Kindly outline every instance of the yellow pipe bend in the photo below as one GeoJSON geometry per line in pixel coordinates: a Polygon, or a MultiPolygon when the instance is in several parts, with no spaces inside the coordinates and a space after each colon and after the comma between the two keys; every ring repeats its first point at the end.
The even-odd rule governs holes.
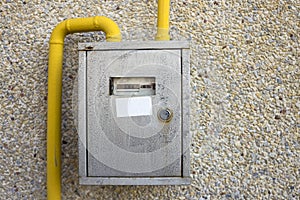
{"type": "Polygon", "coordinates": [[[156,40],[170,40],[169,29],[169,22],[170,4],[170,0],[158,0],[158,12],[157,29],[157,33],[155,39],[156,40]]]}
{"type": "Polygon", "coordinates": [[[121,41],[121,36],[119,28],[115,22],[106,17],[100,16],[95,17],[72,19],[65,20],[56,26],[51,34],[50,43],[48,71],[48,102],[47,125],[47,196],[49,200],[54,200],[61,199],[61,135],[60,131],[61,127],[61,107],[62,85],[62,71],[64,38],[68,34],[78,32],[101,31],[106,32],[106,41],[115,42],[121,41]]]}

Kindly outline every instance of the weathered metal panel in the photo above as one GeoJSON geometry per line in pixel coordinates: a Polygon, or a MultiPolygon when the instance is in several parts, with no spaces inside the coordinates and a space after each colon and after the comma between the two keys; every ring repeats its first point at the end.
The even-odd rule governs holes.
{"type": "Polygon", "coordinates": [[[92,43],[79,43],[79,50],[87,51],[104,50],[133,50],[152,49],[189,49],[189,42],[187,41],[147,41],[135,42],[129,41],[125,41],[123,42],[112,42],[92,43]]]}
{"type": "Polygon", "coordinates": [[[79,133],[80,137],[79,148],[80,175],[82,184],[90,183],[104,185],[111,184],[116,185],[120,184],[141,185],[151,177],[149,184],[158,185],[164,182],[168,184],[175,180],[174,184],[186,184],[189,179],[189,97],[189,52],[187,42],[123,42],[121,43],[94,43],[80,44],[80,58],[79,79],[79,123],[79,133]],[[147,104],[135,105],[131,109],[141,109],[145,106],[150,106],[152,113],[143,116],[127,115],[117,115],[117,109],[121,108],[118,102],[130,101],[140,104],[136,97],[147,95],[147,104]],[[148,80],[155,80],[155,85],[150,86],[155,88],[155,92],[145,90],[134,96],[135,92],[139,87],[137,80],[144,82],[148,80]],[[118,77],[127,77],[130,84],[126,85],[122,80],[117,93],[111,84],[112,77],[119,82],[118,77]],[[158,113],[167,115],[171,119],[163,121],[165,116],[161,117],[158,113]],[[81,57],[86,54],[86,58],[81,57]]]}
{"type": "Polygon", "coordinates": [[[86,178],[80,178],[79,183],[83,185],[187,185],[191,183],[191,179],[188,177],[180,178],[182,177],[158,177],[154,178],[150,177],[129,178],[119,177],[93,177],[90,177],[86,178]]]}
{"type": "Polygon", "coordinates": [[[79,64],[78,75],[79,73],[78,80],[78,131],[78,139],[79,159],[79,176],[83,176],[81,177],[87,176],[87,170],[86,143],[86,128],[87,130],[86,123],[86,52],[84,51],[80,51],[79,54],[79,64]]]}
{"type": "Polygon", "coordinates": [[[181,157],[181,103],[180,99],[181,95],[181,71],[180,50],[140,50],[136,51],[89,51],[87,57],[87,67],[88,82],[87,86],[88,98],[88,128],[89,132],[88,137],[88,176],[114,176],[118,175],[112,170],[101,170],[98,166],[99,161],[108,167],[120,171],[124,171],[123,176],[130,176],[131,173],[135,173],[135,176],[145,176],[146,173],[162,169],[162,171],[155,176],[181,176],[181,163],[166,171],[163,169],[181,157]],[[116,112],[116,100],[123,97],[113,95],[109,95],[109,81],[110,77],[155,77],[156,81],[156,95],[151,95],[153,115],[133,117],[117,117],[116,112]],[[158,110],[165,107],[173,110],[174,115],[172,120],[168,123],[163,123],[157,119],[157,114],[158,110]]]}
{"type": "Polygon", "coordinates": [[[183,151],[182,161],[183,165],[182,174],[183,177],[189,177],[190,175],[190,148],[191,136],[189,128],[190,128],[190,50],[186,49],[183,49],[182,52],[182,153],[183,151]]]}

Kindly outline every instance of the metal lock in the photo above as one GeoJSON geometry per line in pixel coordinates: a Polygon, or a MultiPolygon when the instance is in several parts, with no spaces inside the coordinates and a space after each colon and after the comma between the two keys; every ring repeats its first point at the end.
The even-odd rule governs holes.
{"type": "Polygon", "coordinates": [[[173,114],[171,110],[167,108],[163,109],[160,109],[158,112],[158,116],[159,120],[163,122],[167,122],[171,121],[171,120],[173,116],[173,114]]]}
{"type": "Polygon", "coordinates": [[[78,107],[79,125],[79,166],[80,184],[92,185],[156,185],[179,184],[190,184],[189,164],[189,76],[189,46],[187,42],[172,41],[162,42],[156,42],[88,43],[79,44],[79,63],[78,86],[79,98],[78,107]]]}

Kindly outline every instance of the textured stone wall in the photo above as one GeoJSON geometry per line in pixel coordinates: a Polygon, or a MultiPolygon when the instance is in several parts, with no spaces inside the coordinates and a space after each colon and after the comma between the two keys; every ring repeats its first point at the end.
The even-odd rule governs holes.
{"type": "MultiPolygon", "coordinates": [[[[62,199],[249,199],[298,199],[300,194],[299,177],[300,169],[300,138],[299,134],[300,120],[299,64],[300,0],[237,0],[227,1],[192,0],[188,1],[172,1],[171,10],[171,38],[178,40],[187,39],[191,41],[192,54],[191,75],[191,130],[193,137],[191,148],[191,168],[193,180],[191,186],[95,186],[79,186],[78,181],[78,163],[76,119],[73,112],[74,88],[76,84],[78,61],[77,42],[104,41],[103,33],[90,33],[74,34],[66,37],[63,75],[62,130],[62,183],[62,199]]],[[[48,43],[51,32],[55,25],[67,18],[101,15],[109,17],[116,21],[120,26],[124,40],[153,40],[155,33],[157,2],[145,0],[92,1],[88,0],[68,1],[4,0],[0,2],[0,171],[0,199],[46,199],[46,124],[48,43]]]]}

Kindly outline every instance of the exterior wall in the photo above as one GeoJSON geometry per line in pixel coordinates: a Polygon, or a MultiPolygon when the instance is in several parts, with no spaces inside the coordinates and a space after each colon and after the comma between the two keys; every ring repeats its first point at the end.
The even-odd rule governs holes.
{"type": "MultiPolygon", "coordinates": [[[[65,43],[62,108],[62,195],[63,199],[214,199],[236,198],[257,199],[263,198],[278,199],[296,199],[299,194],[299,154],[299,111],[300,107],[299,92],[299,12],[300,8],[298,0],[276,1],[244,1],[240,0],[226,1],[193,0],[187,1],[172,1],[171,10],[171,38],[178,40],[187,39],[191,42],[191,131],[193,135],[191,147],[191,166],[192,184],[188,186],[80,186],[78,180],[78,164],[76,104],[78,57],[78,42],[102,42],[105,36],[101,33],[84,33],[67,36],[65,43]]],[[[155,33],[157,2],[148,0],[136,1],[49,1],[19,1],[5,0],[0,2],[0,158],[0,193],[2,199],[46,199],[46,124],[48,43],[51,32],[55,25],[67,18],[100,15],[109,17],[116,21],[122,32],[123,40],[153,40],[155,33]]]]}

